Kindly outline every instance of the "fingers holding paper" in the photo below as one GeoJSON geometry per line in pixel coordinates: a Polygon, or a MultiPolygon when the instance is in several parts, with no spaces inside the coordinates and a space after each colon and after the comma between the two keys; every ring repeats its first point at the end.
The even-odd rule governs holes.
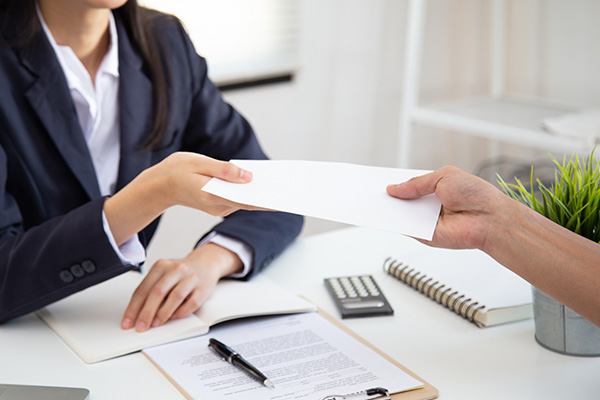
{"type": "Polygon", "coordinates": [[[202,210],[214,216],[226,216],[240,209],[253,209],[252,207],[218,197],[201,190],[213,177],[233,183],[244,184],[252,181],[252,173],[230,162],[219,161],[208,157],[192,153],[178,153],[176,158],[171,157],[165,160],[165,164],[158,174],[163,175],[166,182],[170,182],[171,195],[173,199],[172,203],[202,210]]]}
{"type": "Polygon", "coordinates": [[[391,196],[406,200],[419,198],[434,193],[443,204],[432,241],[419,240],[431,246],[450,248],[477,248],[481,249],[484,245],[490,225],[494,221],[493,214],[500,212],[505,196],[491,184],[477,177],[467,173],[455,167],[447,166],[427,174],[413,178],[403,183],[395,185],[389,185],[386,190],[391,196]]]}
{"type": "Polygon", "coordinates": [[[244,184],[251,181],[252,173],[229,162],[220,161],[195,153],[178,152],[171,155],[159,163],[145,170],[123,188],[105,201],[103,210],[117,245],[121,245],[143,229],[170,207],[180,205],[197,209],[216,216],[225,216],[240,209],[252,210],[256,208],[231,201],[208,193],[201,189],[214,177],[237,184],[244,184]]]}

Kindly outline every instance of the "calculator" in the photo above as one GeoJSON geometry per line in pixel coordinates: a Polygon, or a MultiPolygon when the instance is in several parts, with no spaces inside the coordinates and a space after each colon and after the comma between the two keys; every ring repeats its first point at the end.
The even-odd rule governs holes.
{"type": "Polygon", "coordinates": [[[332,297],[343,318],[367,317],[371,316],[388,315],[393,315],[393,309],[379,288],[374,279],[371,275],[359,275],[357,276],[347,276],[327,278],[324,279],[325,286],[332,297]]]}

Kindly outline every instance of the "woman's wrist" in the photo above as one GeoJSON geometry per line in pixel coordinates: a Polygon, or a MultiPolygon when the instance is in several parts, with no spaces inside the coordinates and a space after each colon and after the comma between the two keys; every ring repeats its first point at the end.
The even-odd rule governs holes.
{"type": "Polygon", "coordinates": [[[219,279],[233,274],[239,272],[243,269],[243,264],[237,254],[217,244],[209,242],[197,248],[186,257],[186,260],[198,266],[209,266],[219,279]]]}
{"type": "Polygon", "coordinates": [[[170,197],[165,195],[167,191],[160,178],[152,177],[150,170],[146,170],[118,192],[107,200],[104,205],[104,212],[113,235],[117,244],[120,245],[144,228],[163,213],[167,209],[171,206],[170,197]]]}

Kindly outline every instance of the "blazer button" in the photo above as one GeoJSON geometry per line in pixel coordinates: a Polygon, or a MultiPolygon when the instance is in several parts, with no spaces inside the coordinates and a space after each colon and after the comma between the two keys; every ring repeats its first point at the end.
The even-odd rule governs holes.
{"type": "Polygon", "coordinates": [[[66,270],[62,270],[59,274],[60,279],[64,282],[67,283],[73,282],[74,278],[70,271],[66,270]]]}
{"type": "Polygon", "coordinates": [[[84,271],[88,273],[92,273],[95,272],[96,268],[96,266],[94,262],[90,260],[86,260],[82,262],[81,265],[84,271]]]}
{"type": "Polygon", "coordinates": [[[82,267],[82,266],[78,264],[75,264],[70,267],[70,270],[73,276],[77,278],[80,278],[84,276],[85,272],[82,267]]]}

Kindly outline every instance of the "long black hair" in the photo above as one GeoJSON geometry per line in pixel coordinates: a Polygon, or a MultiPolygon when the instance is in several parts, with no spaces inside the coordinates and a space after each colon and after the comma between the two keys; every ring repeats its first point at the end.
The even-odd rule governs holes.
{"type": "MultiPolygon", "coordinates": [[[[154,117],[153,126],[144,144],[144,148],[155,148],[160,144],[167,128],[169,114],[167,77],[168,69],[165,64],[167,60],[162,60],[160,45],[157,35],[153,29],[153,20],[158,14],[142,7],[134,0],[128,0],[124,5],[114,10],[121,18],[133,45],[140,54],[144,62],[145,68],[153,84],[153,110],[154,117]]],[[[10,38],[4,37],[11,44],[23,44],[32,39],[42,29],[36,14],[35,0],[0,0],[0,30],[4,30],[5,22],[17,15],[23,15],[25,23],[23,29],[19,31],[18,36],[10,38]]]]}

